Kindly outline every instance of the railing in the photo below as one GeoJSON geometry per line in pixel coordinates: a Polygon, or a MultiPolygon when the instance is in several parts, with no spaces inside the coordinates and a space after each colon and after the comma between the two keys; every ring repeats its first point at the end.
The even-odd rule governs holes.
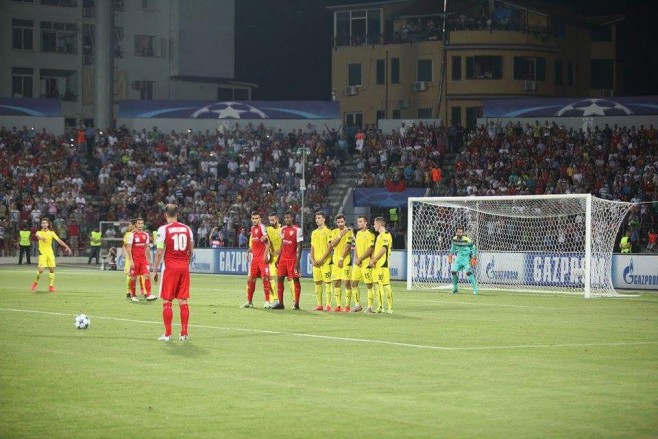
{"type": "MultiPolygon", "coordinates": [[[[411,26],[396,26],[397,30],[389,34],[380,34],[336,35],[333,42],[334,47],[389,44],[411,44],[419,42],[442,40],[442,26],[417,27],[411,26]]],[[[487,31],[491,32],[506,31],[514,31],[529,34],[543,41],[554,34],[548,26],[527,26],[523,23],[517,22],[498,22],[494,20],[467,20],[465,21],[452,21],[446,24],[446,31],[487,31]]]]}

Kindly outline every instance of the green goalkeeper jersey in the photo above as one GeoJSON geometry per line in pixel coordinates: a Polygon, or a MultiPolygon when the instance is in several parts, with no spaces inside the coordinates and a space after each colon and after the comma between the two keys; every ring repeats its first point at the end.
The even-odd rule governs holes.
{"type": "Polygon", "coordinates": [[[477,250],[473,242],[468,236],[462,235],[461,239],[456,236],[452,237],[452,243],[449,252],[452,255],[456,255],[458,261],[466,262],[473,258],[477,256],[477,250]]]}

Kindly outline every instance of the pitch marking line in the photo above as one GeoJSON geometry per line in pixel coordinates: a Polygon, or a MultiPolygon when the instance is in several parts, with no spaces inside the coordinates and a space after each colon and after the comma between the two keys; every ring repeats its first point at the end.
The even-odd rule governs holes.
{"type": "MultiPolygon", "coordinates": [[[[654,345],[658,344],[658,341],[616,342],[561,344],[515,345],[487,346],[459,347],[452,347],[416,344],[379,340],[344,337],[328,336],[312,334],[242,328],[189,324],[189,328],[211,329],[227,331],[277,335],[349,342],[356,343],[364,343],[403,347],[426,350],[457,351],[520,349],[561,348],[573,348],[607,346],[621,346],[654,345]]],[[[0,308],[0,311],[62,316],[75,316],[72,314],[43,311],[7,308],[0,308]]],[[[162,323],[158,321],[151,321],[91,315],[96,319],[156,325],[161,325],[162,323]]]]}

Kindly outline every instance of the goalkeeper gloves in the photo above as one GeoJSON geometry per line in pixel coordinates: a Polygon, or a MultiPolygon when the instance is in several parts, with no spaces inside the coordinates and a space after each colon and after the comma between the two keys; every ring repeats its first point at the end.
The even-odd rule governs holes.
{"type": "Polygon", "coordinates": [[[470,262],[471,264],[471,266],[475,267],[477,264],[477,258],[472,258],[470,262]]]}

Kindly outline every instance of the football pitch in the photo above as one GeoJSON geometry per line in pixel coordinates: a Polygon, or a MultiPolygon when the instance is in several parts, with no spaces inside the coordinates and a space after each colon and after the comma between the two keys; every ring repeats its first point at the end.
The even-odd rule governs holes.
{"type": "MultiPolygon", "coordinates": [[[[0,271],[0,438],[326,438],[389,438],[646,438],[658,436],[658,296],[651,294],[625,299],[588,299],[565,295],[513,294],[483,291],[476,297],[466,291],[453,296],[446,291],[406,292],[403,283],[395,283],[395,314],[371,314],[310,312],[315,303],[311,281],[302,280],[302,310],[262,310],[262,286],[258,281],[253,309],[239,309],[245,298],[244,276],[193,275],[190,305],[190,341],[157,342],[162,332],[161,301],[133,303],[126,299],[123,273],[61,267],[57,270],[56,293],[47,293],[47,274],[43,274],[37,293],[29,291],[36,269],[5,266],[0,271]],[[74,314],[90,314],[92,324],[88,330],[74,329],[74,314]]],[[[179,332],[178,307],[174,305],[174,336],[179,332]]],[[[362,304],[367,294],[361,285],[362,304]]]]}

